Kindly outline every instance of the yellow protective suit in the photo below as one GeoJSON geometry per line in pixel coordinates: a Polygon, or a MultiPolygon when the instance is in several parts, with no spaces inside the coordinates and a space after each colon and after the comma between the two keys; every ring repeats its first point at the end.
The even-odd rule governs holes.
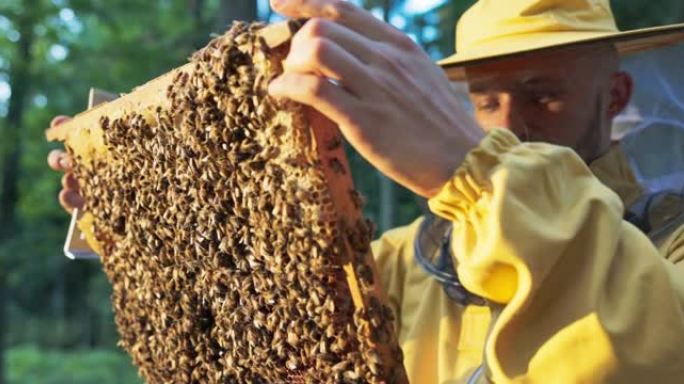
{"type": "Polygon", "coordinates": [[[464,383],[484,360],[484,377],[493,382],[566,383],[599,382],[630,383],[684,383],[684,227],[670,232],[657,248],[642,232],[623,220],[623,204],[634,200],[641,191],[617,149],[588,167],[572,150],[548,144],[519,142],[511,132],[496,130],[487,135],[479,147],[470,153],[455,175],[429,203],[432,212],[453,221],[452,250],[460,279],[467,289],[491,301],[489,307],[462,306],[447,297],[441,285],[414,262],[413,243],[420,221],[388,232],[372,245],[389,299],[397,318],[397,328],[405,364],[411,383],[464,383]]]}

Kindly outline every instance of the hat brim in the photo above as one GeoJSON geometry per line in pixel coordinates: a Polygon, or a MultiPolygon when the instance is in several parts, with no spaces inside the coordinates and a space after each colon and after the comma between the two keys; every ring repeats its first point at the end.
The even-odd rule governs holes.
{"type": "Polygon", "coordinates": [[[684,23],[678,24],[620,32],[573,32],[569,31],[528,34],[517,36],[511,36],[481,45],[478,49],[462,54],[457,53],[439,61],[438,64],[443,67],[449,78],[455,81],[464,80],[466,67],[519,56],[536,53],[540,51],[600,42],[610,42],[614,44],[620,55],[624,55],[650,49],[676,44],[684,39],[684,23]]]}

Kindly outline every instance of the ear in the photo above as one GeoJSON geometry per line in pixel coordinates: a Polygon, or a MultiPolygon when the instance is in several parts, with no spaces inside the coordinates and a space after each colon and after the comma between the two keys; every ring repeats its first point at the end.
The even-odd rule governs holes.
{"type": "Polygon", "coordinates": [[[612,74],[610,93],[609,92],[608,114],[611,119],[620,113],[628,104],[632,96],[633,88],[633,80],[631,75],[623,70],[612,74]]]}

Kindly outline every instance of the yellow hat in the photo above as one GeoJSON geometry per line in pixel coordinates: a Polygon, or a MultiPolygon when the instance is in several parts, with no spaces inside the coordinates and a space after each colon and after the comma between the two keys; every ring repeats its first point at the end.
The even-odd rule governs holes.
{"type": "Polygon", "coordinates": [[[563,47],[602,41],[614,43],[620,55],[661,46],[673,44],[684,39],[684,24],[679,24],[621,32],[617,28],[608,0],[480,0],[464,13],[458,23],[456,30],[456,54],[439,61],[451,80],[462,80],[465,76],[464,67],[491,61],[552,48],[563,47]]]}

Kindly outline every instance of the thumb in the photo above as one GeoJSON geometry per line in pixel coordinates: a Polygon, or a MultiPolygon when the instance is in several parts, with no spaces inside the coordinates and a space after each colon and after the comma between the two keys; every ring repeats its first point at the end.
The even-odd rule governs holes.
{"type": "Polygon", "coordinates": [[[343,0],[270,0],[271,8],[278,13],[289,18],[312,18],[316,17],[331,18],[337,13],[336,3],[343,3],[343,0]]]}

